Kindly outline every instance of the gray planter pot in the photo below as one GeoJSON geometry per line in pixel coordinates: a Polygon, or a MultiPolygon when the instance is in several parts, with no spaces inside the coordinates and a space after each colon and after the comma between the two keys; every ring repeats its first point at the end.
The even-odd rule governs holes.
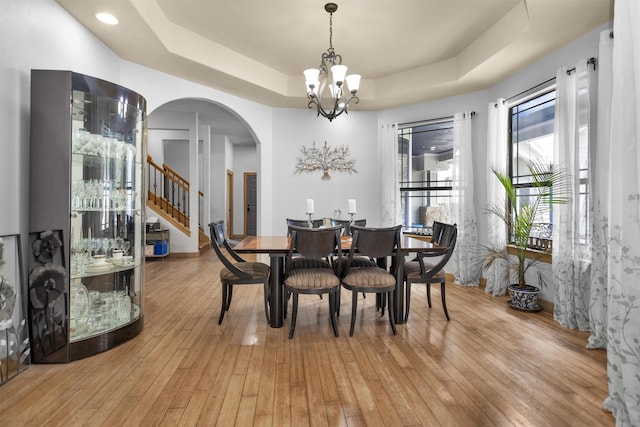
{"type": "Polygon", "coordinates": [[[537,301],[537,299],[540,289],[536,287],[528,285],[521,289],[518,284],[512,284],[508,287],[511,298],[508,303],[512,308],[524,311],[536,312],[542,310],[537,301]]]}

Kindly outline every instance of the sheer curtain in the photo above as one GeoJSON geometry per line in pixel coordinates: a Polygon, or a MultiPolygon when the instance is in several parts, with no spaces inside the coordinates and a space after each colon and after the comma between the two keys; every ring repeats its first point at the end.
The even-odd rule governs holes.
{"type": "Polygon", "coordinates": [[[387,227],[394,226],[402,223],[401,218],[400,194],[397,173],[397,152],[398,148],[397,135],[397,124],[384,124],[381,128],[379,145],[382,162],[382,195],[382,226],[387,227]]]}
{"type": "Polygon", "coordinates": [[[479,270],[475,267],[474,256],[477,245],[477,227],[474,202],[474,183],[472,157],[473,150],[472,137],[472,112],[454,113],[453,144],[453,169],[452,180],[453,194],[451,206],[452,220],[458,227],[457,243],[451,259],[456,284],[467,286],[479,286],[479,270]]]}
{"type": "Polygon", "coordinates": [[[590,188],[592,200],[591,208],[592,228],[592,245],[591,249],[592,265],[591,273],[589,318],[591,334],[587,348],[606,348],[607,320],[607,296],[608,258],[607,239],[609,234],[608,219],[608,187],[610,171],[609,157],[610,147],[611,117],[611,94],[613,82],[612,71],[612,54],[613,46],[612,31],[608,29],[600,33],[598,56],[598,99],[597,138],[590,146],[591,154],[591,184],[590,188]]]}
{"type": "Polygon", "coordinates": [[[553,245],[554,319],[564,327],[589,330],[590,274],[591,262],[591,229],[587,215],[588,203],[587,187],[589,180],[589,142],[593,132],[591,108],[594,85],[591,69],[585,58],[577,63],[574,71],[569,71],[565,68],[558,69],[556,80],[556,101],[554,151],[556,162],[561,167],[566,169],[571,177],[571,200],[568,204],[556,205],[553,209],[553,245]]]}
{"type": "MultiPolygon", "coordinates": [[[[504,99],[500,98],[495,102],[489,103],[488,110],[487,163],[501,172],[507,172],[507,149],[508,111],[504,99]]],[[[505,278],[508,273],[508,267],[502,260],[498,260],[485,273],[487,277],[486,292],[495,295],[505,295],[508,283],[505,278]]],[[[503,250],[507,240],[505,224],[494,215],[487,215],[488,235],[488,244],[492,249],[503,250]]],[[[504,189],[494,175],[489,171],[487,175],[487,198],[488,204],[498,204],[504,202],[504,189]]]]}
{"type": "Polygon", "coordinates": [[[640,43],[640,28],[637,24],[640,20],[640,3],[636,0],[615,0],[614,11],[613,81],[611,120],[611,135],[609,189],[609,240],[607,312],[607,356],[609,393],[604,405],[614,413],[617,426],[640,426],[640,420],[640,301],[640,43]]]}

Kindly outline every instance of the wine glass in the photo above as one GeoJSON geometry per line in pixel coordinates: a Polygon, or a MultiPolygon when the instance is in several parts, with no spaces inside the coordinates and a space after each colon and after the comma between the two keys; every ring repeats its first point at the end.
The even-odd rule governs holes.
{"type": "Polygon", "coordinates": [[[127,240],[124,240],[122,244],[122,248],[124,251],[124,255],[128,255],[131,243],[127,240]]]}

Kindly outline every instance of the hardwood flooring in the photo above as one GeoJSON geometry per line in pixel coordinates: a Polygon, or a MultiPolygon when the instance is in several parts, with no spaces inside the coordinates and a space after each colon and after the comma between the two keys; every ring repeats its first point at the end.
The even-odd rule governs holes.
{"type": "Polygon", "coordinates": [[[387,318],[376,313],[373,294],[360,301],[355,336],[348,337],[351,295],[343,290],[339,339],[333,336],[327,311],[328,299],[301,295],[295,338],[288,340],[288,319],[282,329],[269,329],[264,318],[260,286],[237,287],[232,305],[221,326],[217,325],[221,295],[218,278],[220,264],[211,252],[196,258],[171,257],[146,263],[145,330],[136,338],[105,353],[64,365],[33,365],[0,388],[0,426],[8,426],[302,426],[307,425],[380,426],[614,426],[614,417],[600,408],[607,392],[606,357],[604,350],[586,350],[587,333],[560,328],[547,313],[524,313],[508,308],[505,297],[493,298],[477,288],[447,286],[447,299],[451,322],[445,321],[438,287],[432,288],[433,308],[427,309],[424,287],[414,286],[411,315],[407,324],[398,325],[398,336],[392,335],[387,318]]]}

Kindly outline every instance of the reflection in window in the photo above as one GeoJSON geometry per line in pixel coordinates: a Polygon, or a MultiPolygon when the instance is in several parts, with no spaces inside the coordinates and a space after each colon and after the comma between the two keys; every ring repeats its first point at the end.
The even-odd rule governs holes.
{"type": "MultiPolygon", "coordinates": [[[[551,91],[521,103],[510,108],[510,175],[518,197],[518,204],[526,204],[537,190],[533,185],[533,180],[529,172],[528,165],[532,162],[554,163],[554,130],[555,108],[555,89],[551,91]]],[[[531,234],[533,238],[552,239],[552,209],[541,211],[535,221],[536,224],[531,234]]]]}
{"type": "Polygon", "coordinates": [[[421,230],[432,226],[434,220],[448,223],[450,201],[452,192],[453,132],[453,117],[447,118],[399,126],[398,135],[398,175],[397,179],[400,187],[403,224],[404,228],[421,230]]]}

